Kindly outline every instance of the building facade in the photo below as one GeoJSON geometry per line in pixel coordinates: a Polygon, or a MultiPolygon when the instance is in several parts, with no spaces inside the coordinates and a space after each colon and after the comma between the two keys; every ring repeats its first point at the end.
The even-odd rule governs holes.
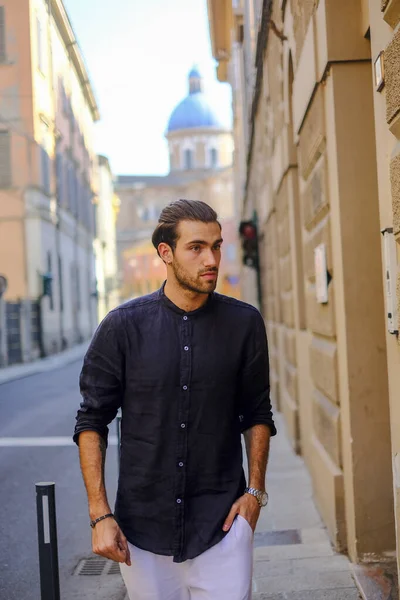
{"type": "MultiPolygon", "coordinates": [[[[208,0],[210,32],[220,80],[232,82],[235,112],[235,180],[242,219],[257,214],[263,299],[261,308],[267,325],[271,355],[271,390],[276,407],[283,412],[293,448],[304,456],[312,478],[315,499],[335,547],[348,553],[353,562],[384,561],[394,557],[400,541],[400,372],[399,317],[400,281],[398,265],[400,254],[400,0],[222,0],[208,0]]],[[[248,284],[242,294],[252,300],[248,284]]]]}
{"type": "Polygon", "coordinates": [[[94,243],[96,262],[96,274],[98,309],[98,320],[101,321],[107,313],[119,304],[119,288],[117,268],[116,229],[116,223],[120,202],[114,191],[114,180],[109,161],[106,156],[98,156],[98,191],[96,209],[96,221],[97,229],[94,243]]]}
{"type": "Polygon", "coordinates": [[[234,201],[232,160],[233,154],[233,140],[230,126],[219,118],[203,87],[203,79],[195,67],[188,76],[189,93],[172,112],[166,131],[170,160],[170,172],[165,176],[121,176],[117,178],[116,189],[121,202],[117,226],[119,268],[122,298],[127,299],[149,293],[159,288],[166,277],[165,267],[151,243],[151,235],[157,224],[159,214],[166,205],[179,198],[202,200],[212,206],[218,213],[223,230],[224,248],[219,279],[219,291],[235,297],[240,296],[237,226],[237,218],[234,201]]]}
{"type": "Polygon", "coordinates": [[[97,321],[96,279],[93,245],[96,223],[95,212],[97,158],[94,151],[93,127],[100,116],[76,38],[61,0],[4,0],[0,5],[0,273],[8,279],[8,288],[5,295],[8,363],[27,361],[65,348],[89,337],[97,321]]]}

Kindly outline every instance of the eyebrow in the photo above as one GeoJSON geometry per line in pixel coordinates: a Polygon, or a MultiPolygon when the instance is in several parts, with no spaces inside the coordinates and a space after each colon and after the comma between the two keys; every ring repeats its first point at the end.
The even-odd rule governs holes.
{"type": "MultiPolygon", "coordinates": [[[[192,240],[194,241],[187,242],[186,246],[193,245],[193,244],[204,245],[208,245],[208,243],[206,241],[202,240],[192,240]]],[[[214,241],[212,245],[220,244],[224,241],[223,240],[222,238],[217,239],[219,240],[214,241]]]]}

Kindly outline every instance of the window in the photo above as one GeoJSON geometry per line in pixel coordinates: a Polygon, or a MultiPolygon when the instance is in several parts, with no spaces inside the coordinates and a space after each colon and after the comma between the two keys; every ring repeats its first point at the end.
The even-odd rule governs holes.
{"type": "Polygon", "coordinates": [[[186,149],[184,153],[184,168],[187,170],[189,170],[193,168],[192,151],[188,149],[186,149]]]}
{"type": "Polygon", "coordinates": [[[50,160],[49,156],[46,151],[43,147],[40,148],[41,158],[41,163],[42,187],[46,194],[50,196],[50,160]]]}
{"type": "Polygon", "coordinates": [[[62,263],[62,259],[60,255],[58,257],[58,266],[59,286],[59,296],[60,308],[60,312],[64,312],[64,307],[63,286],[63,278],[62,263]]]}
{"type": "Polygon", "coordinates": [[[6,62],[6,37],[5,16],[5,8],[4,6],[0,6],[0,63],[2,63],[6,62]]]}
{"type": "Polygon", "coordinates": [[[81,296],[80,273],[78,264],[75,265],[75,269],[76,295],[76,302],[77,310],[81,310],[81,296]]]}
{"type": "Polygon", "coordinates": [[[37,56],[38,66],[39,70],[43,73],[45,72],[44,59],[44,41],[43,28],[39,17],[37,17],[37,56]]]}
{"type": "MultiPolygon", "coordinates": [[[[52,276],[52,258],[51,251],[47,251],[47,273],[52,276]]],[[[51,287],[51,293],[49,297],[50,305],[50,310],[54,310],[53,288],[54,287],[51,287]]]]}
{"type": "Polygon", "coordinates": [[[6,188],[11,186],[11,142],[10,133],[7,131],[0,131],[0,188],[6,188]]]}
{"type": "Polygon", "coordinates": [[[210,151],[210,156],[211,166],[213,169],[217,168],[218,164],[218,153],[216,149],[214,148],[213,147],[210,151]]]}
{"type": "Polygon", "coordinates": [[[56,165],[57,183],[56,181],[57,188],[56,195],[59,206],[64,204],[64,189],[63,166],[63,162],[61,153],[57,153],[56,158],[56,165]]]}

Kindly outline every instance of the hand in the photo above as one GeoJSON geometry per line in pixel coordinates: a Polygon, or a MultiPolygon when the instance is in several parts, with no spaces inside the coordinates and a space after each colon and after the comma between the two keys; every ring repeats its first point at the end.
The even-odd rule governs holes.
{"type": "Polygon", "coordinates": [[[92,534],[92,548],[94,553],[117,562],[125,563],[129,566],[131,566],[130,554],[126,537],[125,537],[117,523],[113,518],[108,518],[97,523],[93,529],[92,534]]]}
{"type": "Polygon", "coordinates": [[[235,518],[238,514],[247,520],[254,532],[261,510],[258,502],[256,498],[250,494],[246,493],[237,500],[232,506],[223,526],[223,531],[228,531],[231,527],[235,518]]]}

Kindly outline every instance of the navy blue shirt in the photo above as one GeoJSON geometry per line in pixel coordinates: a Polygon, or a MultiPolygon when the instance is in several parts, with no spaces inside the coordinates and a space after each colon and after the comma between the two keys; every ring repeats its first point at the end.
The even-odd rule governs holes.
{"type": "Polygon", "coordinates": [[[195,557],[220,541],[224,535],[222,525],[234,501],[243,494],[246,483],[242,465],[241,432],[257,424],[266,424],[274,436],[276,432],[271,411],[267,341],[263,318],[253,306],[213,292],[202,307],[191,312],[182,311],[168,299],[162,288],[155,293],[130,301],[110,312],[97,329],[84,360],[80,383],[83,401],[78,412],[74,438],[77,443],[81,431],[94,430],[107,439],[108,425],[122,408],[120,470],[115,512],[116,519],[127,538],[133,545],[156,554],[173,556],[176,563],[195,557]]]}

